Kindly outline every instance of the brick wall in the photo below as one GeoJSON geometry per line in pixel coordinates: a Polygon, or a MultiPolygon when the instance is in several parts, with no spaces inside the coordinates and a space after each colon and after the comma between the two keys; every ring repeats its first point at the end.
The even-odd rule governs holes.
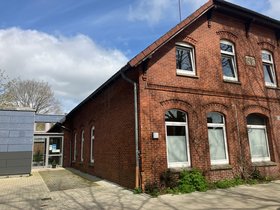
{"type": "Polygon", "coordinates": [[[135,188],[135,153],[134,130],[134,116],[133,85],[120,78],[114,83],[91,100],[90,100],[76,111],[72,117],[66,121],[65,126],[71,129],[72,132],[65,132],[64,162],[64,166],[70,166],[82,171],[114,182],[126,187],[135,188]],[[90,151],[91,129],[93,125],[95,128],[94,153],[94,163],[90,163],[90,151]],[[75,132],[77,135],[77,158],[75,162],[69,160],[71,150],[72,159],[73,161],[74,147],[74,138],[75,132]],[[84,161],[81,161],[81,133],[84,129],[84,161]]]}
{"type": "MultiPolygon", "coordinates": [[[[169,109],[175,108],[185,111],[188,117],[189,138],[191,159],[191,168],[201,168],[209,179],[215,180],[223,178],[232,178],[237,175],[249,173],[253,168],[251,160],[246,121],[246,117],[252,113],[259,113],[268,118],[268,134],[271,159],[274,163],[269,166],[262,165],[257,167],[264,175],[279,176],[280,172],[279,155],[280,148],[279,137],[280,122],[276,116],[280,115],[279,98],[280,90],[276,88],[269,88],[265,87],[261,56],[261,49],[269,50],[273,54],[278,86],[280,85],[280,51],[276,40],[274,31],[264,27],[252,24],[247,37],[243,20],[235,19],[214,11],[211,22],[207,21],[206,15],[202,16],[196,22],[176,36],[151,56],[148,66],[148,70],[143,72],[139,79],[140,93],[140,138],[143,187],[146,181],[158,180],[161,173],[167,169],[165,126],[164,113],[169,109]],[[210,159],[207,126],[207,112],[221,112],[225,117],[230,167],[224,168],[211,168],[210,159]],[[195,54],[197,77],[176,76],[176,57],[175,42],[184,42],[194,46],[195,54]],[[220,44],[221,39],[230,40],[235,46],[239,82],[224,82],[221,63],[220,44]],[[255,57],[256,66],[246,65],[245,56],[255,57]],[[159,132],[159,140],[152,140],[151,132],[159,132]]],[[[142,68],[138,67],[141,73],[142,68]]]]}

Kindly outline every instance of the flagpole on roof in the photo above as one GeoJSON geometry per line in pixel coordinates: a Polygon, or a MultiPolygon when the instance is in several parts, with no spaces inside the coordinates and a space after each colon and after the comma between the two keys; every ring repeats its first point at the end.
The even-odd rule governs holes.
{"type": "Polygon", "coordinates": [[[178,0],[179,6],[179,19],[181,23],[181,0],[178,0]]]}

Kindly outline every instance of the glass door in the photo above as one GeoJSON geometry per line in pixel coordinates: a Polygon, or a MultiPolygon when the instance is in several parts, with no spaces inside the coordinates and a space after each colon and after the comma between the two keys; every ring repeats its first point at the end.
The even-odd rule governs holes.
{"type": "Polygon", "coordinates": [[[48,152],[48,166],[50,166],[54,164],[57,165],[62,165],[62,152],[63,144],[62,137],[49,137],[48,152]]]}
{"type": "Polygon", "coordinates": [[[41,137],[36,137],[34,138],[33,153],[33,159],[32,166],[35,167],[44,167],[46,162],[46,150],[47,138],[41,137]]]}

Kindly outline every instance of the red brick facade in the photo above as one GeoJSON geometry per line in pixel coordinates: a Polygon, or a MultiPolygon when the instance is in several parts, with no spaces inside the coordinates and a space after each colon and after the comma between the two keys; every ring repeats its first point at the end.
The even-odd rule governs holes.
{"type": "MultiPolygon", "coordinates": [[[[170,109],[177,109],[185,112],[187,116],[191,168],[200,168],[210,180],[216,180],[249,174],[255,166],[264,175],[276,177],[280,177],[280,142],[279,137],[280,123],[279,119],[280,111],[280,50],[274,28],[252,22],[250,27],[246,27],[246,20],[227,15],[215,10],[211,12],[211,19],[207,13],[200,16],[201,9],[194,14],[197,18],[192,24],[173,37],[166,40],[164,44],[145,60],[145,65],[132,66],[129,70],[139,73],[138,79],[133,78],[138,84],[138,99],[140,170],[142,187],[149,181],[159,180],[160,174],[167,170],[167,159],[165,121],[165,112],[170,109]],[[210,157],[207,124],[207,116],[208,112],[220,112],[225,118],[225,122],[229,161],[229,165],[215,166],[210,164],[210,157]],[[271,161],[252,163],[247,128],[246,116],[254,113],[259,114],[267,119],[267,133],[271,161]],[[176,49],[175,44],[179,42],[193,46],[195,54],[196,76],[176,76],[176,49]],[[220,40],[227,40],[234,44],[236,58],[238,78],[237,82],[224,81],[221,63],[220,40]],[[261,50],[268,50],[273,56],[277,82],[277,88],[265,87],[261,50]],[[152,139],[152,132],[159,132],[159,138],[155,140],[152,139]],[[246,62],[247,57],[254,58],[255,64],[246,62]]],[[[65,126],[70,128],[72,132],[65,132],[65,138],[64,165],[73,167],[88,173],[93,174],[131,188],[135,188],[135,159],[133,86],[119,76],[115,81],[110,82],[99,94],[79,107],[66,121],[65,126]],[[78,144],[78,157],[75,163],[70,163],[70,141],[73,154],[73,136],[76,131],[79,143],[82,129],[85,133],[85,141],[84,162],[80,164],[80,145],[78,144]],[[90,129],[94,124],[96,131],[96,138],[94,148],[94,164],[89,164],[90,144],[90,129]]],[[[129,64],[135,64],[139,63],[137,59],[144,56],[138,55],[129,64]]],[[[210,1],[201,8],[210,7],[210,1]]]]}

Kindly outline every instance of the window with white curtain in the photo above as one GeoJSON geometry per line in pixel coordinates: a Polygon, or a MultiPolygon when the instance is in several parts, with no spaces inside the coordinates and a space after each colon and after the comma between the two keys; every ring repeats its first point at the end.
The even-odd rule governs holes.
{"type": "Polygon", "coordinates": [[[189,149],[188,134],[187,119],[187,115],[183,112],[179,110],[173,109],[166,111],[165,116],[166,136],[167,156],[168,166],[169,168],[174,167],[183,167],[190,166],[190,158],[189,149]]]}
{"type": "Polygon", "coordinates": [[[229,162],[227,147],[226,133],[224,116],[222,114],[215,112],[211,112],[207,114],[207,118],[208,136],[210,151],[210,157],[211,165],[226,164],[230,163],[229,162]]]}
{"type": "Polygon", "coordinates": [[[95,128],[94,125],[91,129],[91,141],[90,156],[90,160],[92,164],[94,161],[94,146],[95,132],[95,128]]]}
{"type": "Polygon", "coordinates": [[[266,119],[260,116],[255,114],[252,114],[247,117],[247,125],[249,142],[252,162],[270,161],[270,155],[268,142],[267,131],[266,123],[266,119]]]}
{"type": "Polygon", "coordinates": [[[84,153],[83,155],[84,151],[84,130],[82,130],[81,137],[81,161],[82,163],[84,159],[84,155],[83,157],[84,153]]]}

